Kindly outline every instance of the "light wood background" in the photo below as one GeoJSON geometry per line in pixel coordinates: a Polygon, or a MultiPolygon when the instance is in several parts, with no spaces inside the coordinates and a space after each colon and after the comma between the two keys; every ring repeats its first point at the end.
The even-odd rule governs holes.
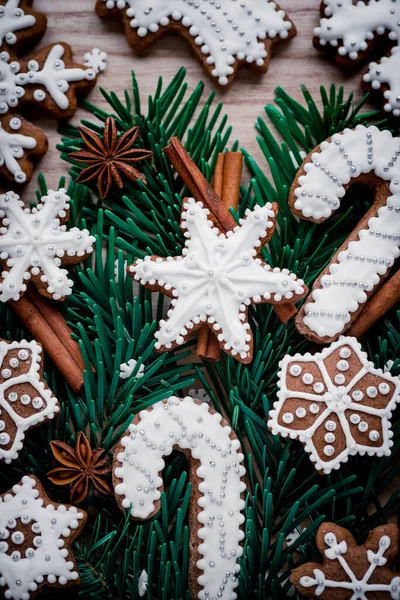
{"type": "MultiPolygon", "coordinates": [[[[167,83],[182,65],[187,68],[187,80],[192,90],[201,79],[206,83],[206,94],[216,86],[204,73],[200,64],[192,55],[190,49],[184,40],[171,36],[162,40],[150,49],[146,57],[137,57],[125,39],[121,24],[100,19],[94,11],[95,0],[35,0],[34,7],[48,14],[48,28],[38,48],[59,41],[71,43],[77,63],[83,61],[83,54],[95,46],[108,53],[108,69],[99,76],[98,83],[107,90],[122,94],[123,90],[130,87],[131,69],[135,70],[143,99],[155,91],[158,76],[162,75],[167,83]]],[[[302,97],[299,84],[304,83],[314,95],[319,93],[319,85],[344,84],[347,91],[354,90],[358,100],[362,95],[360,81],[363,67],[355,73],[343,71],[312,47],[312,32],[319,19],[319,0],[280,0],[281,7],[288,11],[298,30],[297,36],[291,41],[275,47],[268,74],[260,77],[243,67],[231,88],[223,92],[217,91],[216,98],[222,100],[233,129],[232,141],[238,139],[240,144],[261,160],[261,154],[257,145],[254,125],[258,116],[264,114],[264,106],[273,101],[275,86],[282,86],[299,101],[302,97]]],[[[39,167],[45,174],[49,187],[56,186],[61,175],[67,173],[68,165],[61,160],[56,145],[60,139],[55,122],[48,120],[35,120],[36,124],[41,125],[49,138],[50,146],[48,154],[41,160],[39,167]]],[[[100,106],[107,106],[96,87],[89,95],[90,100],[100,106]]],[[[24,199],[28,201],[36,186],[36,176],[24,190],[24,199]]],[[[77,123],[85,113],[80,109],[73,119],[77,123]]],[[[256,3],[262,0],[252,0],[256,3]]]]}

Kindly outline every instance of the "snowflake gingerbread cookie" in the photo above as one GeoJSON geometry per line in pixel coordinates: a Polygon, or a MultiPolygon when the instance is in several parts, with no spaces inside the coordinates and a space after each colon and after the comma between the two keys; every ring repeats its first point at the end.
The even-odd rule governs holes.
{"type": "Polygon", "coordinates": [[[31,157],[38,157],[46,153],[48,146],[47,138],[41,130],[21,117],[14,115],[9,115],[0,121],[0,174],[9,180],[22,184],[31,179],[34,167],[31,157]]]}
{"type": "Polygon", "coordinates": [[[43,369],[41,361],[41,346],[34,341],[8,342],[0,340],[0,458],[9,463],[18,457],[18,453],[22,449],[26,431],[48,420],[52,419],[59,410],[58,402],[42,377],[43,369]]]}
{"type": "Polygon", "coordinates": [[[69,211],[69,197],[64,189],[56,191],[49,190],[47,195],[41,198],[41,202],[31,209],[24,208],[24,204],[16,194],[9,192],[0,196],[0,262],[3,268],[0,278],[0,301],[5,302],[9,300],[17,301],[26,290],[28,281],[32,281],[43,295],[59,300],[70,294],[73,283],[68,277],[68,271],[60,266],[78,264],[93,252],[94,237],[86,230],[81,230],[75,227],[67,231],[66,224],[69,211]]]}
{"type": "Polygon", "coordinates": [[[67,586],[79,583],[79,575],[71,549],[71,545],[82,529],[87,519],[86,513],[73,506],[58,504],[49,500],[42,486],[35,476],[24,476],[19,484],[14,485],[10,491],[0,496],[0,585],[4,592],[4,598],[11,600],[30,600],[46,586],[67,586]]]}
{"type": "Polygon", "coordinates": [[[396,557],[398,551],[399,531],[396,525],[391,524],[383,525],[372,530],[364,544],[359,546],[349,531],[333,523],[324,522],[319,528],[316,540],[317,546],[323,558],[323,563],[306,563],[295,569],[292,573],[290,579],[292,583],[303,596],[325,600],[400,600],[400,574],[392,571],[391,566],[396,557]]]}
{"type": "Polygon", "coordinates": [[[320,25],[314,31],[314,44],[318,49],[331,50],[335,53],[337,63],[350,68],[358,64],[372,54],[377,55],[377,49],[383,49],[379,56],[386,52],[388,46],[392,46],[392,52],[378,63],[370,63],[368,73],[364,75],[363,86],[366,90],[379,91],[379,96],[384,98],[384,109],[389,115],[400,117],[400,79],[399,75],[400,63],[399,55],[400,33],[400,3],[395,0],[373,0],[369,2],[348,0],[323,0],[321,7],[321,17],[320,25]]]}
{"type": "Polygon", "coordinates": [[[242,495],[246,488],[243,478],[246,471],[242,464],[244,459],[238,439],[227,422],[206,404],[188,397],[182,398],[172,397],[165,401],[157,402],[151,409],[140,411],[115,450],[113,480],[117,502],[122,509],[130,509],[133,519],[148,519],[158,513],[163,482],[161,475],[165,464],[164,457],[169,455],[177,447],[188,457],[193,489],[189,512],[191,546],[189,570],[189,588],[195,597],[201,600],[213,599],[232,600],[236,598],[237,576],[240,569],[238,562],[243,550],[240,544],[244,537],[241,527],[244,522],[243,510],[245,505],[242,495]]]}
{"type": "Polygon", "coordinates": [[[139,51],[145,50],[157,40],[169,32],[179,34],[188,41],[207,72],[220,86],[225,87],[232,83],[241,64],[248,64],[256,71],[263,73],[267,71],[273,45],[283,40],[288,40],[296,35],[296,29],[286,13],[276,3],[269,0],[200,0],[195,2],[186,0],[103,0],[97,0],[96,10],[100,17],[122,20],[128,42],[139,51]]]}
{"type": "Polygon", "coordinates": [[[34,0],[0,0],[0,51],[7,48],[18,55],[20,51],[36,43],[42,36],[46,30],[47,18],[43,13],[33,10],[32,5],[34,0]]]}
{"type": "Polygon", "coordinates": [[[400,400],[400,380],[374,368],[355,338],[343,337],[320,353],[290,356],[286,355],[280,363],[278,399],[270,413],[268,424],[273,434],[300,440],[304,445],[316,469],[328,475],[334,469],[339,469],[342,463],[347,462],[349,455],[389,456],[393,445],[390,419],[395,406],[400,400]]]}
{"type": "Polygon", "coordinates": [[[129,274],[152,291],[158,290],[173,298],[167,320],[160,320],[160,328],[156,335],[156,349],[161,352],[172,349],[184,343],[192,332],[206,324],[216,334],[221,348],[241,362],[247,363],[252,361],[252,334],[247,318],[249,304],[264,303],[279,304],[299,301],[308,291],[303,282],[286,269],[272,268],[258,257],[264,245],[273,234],[275,223],[275,213],[271,204],[246,211],[246,218],[241,220],[239,226],[225,235],[209,220],[210,211],[190,197],[184,201],[181,224],[186,240],[181,256],[163,258],[149,255],[127,268],[129,274]]]}

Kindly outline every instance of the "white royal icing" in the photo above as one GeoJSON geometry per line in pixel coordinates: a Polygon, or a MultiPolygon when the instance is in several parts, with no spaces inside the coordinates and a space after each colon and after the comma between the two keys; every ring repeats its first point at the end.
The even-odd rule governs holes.
{"type": "MultiPolygon", "coordinates": [[[[135,359],[131,359],[126,363],[120,365],[120,379],[129,379],[136,368],[137,362],[135,359]]],[[[143,362],[139,367],[134,377],[136,379],[143,377],[145,367],[143,362]]]]}
{"type": "Polygon", "coordinates": [[[64,47],[60,44],[56,44],[51,49],[41,69],[37,61],[33,59],[28,62],[27,69],[21,72],[21,63],[17,60],[10,61],[9,52],[0,52],[0,114],[7,113],[10,107],[14,108],[18,105],[19,101],[25,94],[24,86],[43,86],[46,91],[39,88],[34,90],[33,96],[36,103],[41,103],[48,94],[61,110],[66,110],[69,106],[69,100],[67,94],[70,82],[76,82],[85,80],[92,81],[96,76],[94,69],[84,69],[77,67],[67,68],[61,59],[64,54],[64,47]]]}
{"type": "Polygon", "coordinates": [[[146,571],[144,570],[143,569],[139,577],[138,584],[138,592],[140,597],[142,597],[146,595],[148,584],[148,575],[146,571]]]}
{"type": "Polygon", "coordinates": [[[386,205],[380,208],[377,216],[368,220],[368,227],[358,232],[358,240],[351,241],[337,257],[338,262],[329,264],[329,273],[320,278],[322,289],[314,289],[311,294],[313,302],[305,305],[304,325],[321,337],[338,335],[351,320],[351,313],[357,311],[360,305],[366,302],[368,293],[379,284],[381,279],[392,266],[400,253],[400,138],[393,137],[389,131],[380,131],[375,126],[367,127],[360,125],[354,130],[347,129],[342,133],[334,134],[329,142],[325,141],[321,144],[320,151],[312,154],[312,161],[304,165],[305,174],[298,179],[299,186],[294,191],[296,199],[294,206],[307,219],[326,220],[340,207],[340,200],[345,194],[345,185],[362,174],[373,172],[377,177],[389,182],[391,194],[387,199],[386,205]]]}
{"type": "Polygon", "coordinates": [[[157,335],[156,349],[170,349],[174,343],[181,345],[193,327],[208,321],[212,326],[225,350],[244,359],[249,357],[251,337],[251,329],[245,318],[247,307],[250,303],[272,299],[277,302],[304,293],[304,283],[286,269],[272,268],[255,256],[273,222],[274,212],[270,203],[262,207],[256,206],[254,211],[246,210],[246,216],[234,230],[223,235],[208,218],[210,213],[201,203],[188,198],[183,207],[181,228],[185,232],[186,242],[181,257],[163,259],[158,257],[154,261],[149,255],[128,268],[142,284],[157,284],[173,295],[172,306],[168,313],[168,319],[160,321],[160,329],[157,335]]]}
{"type": "Polygon", "coordinates": [[[64,585],[79,578],[79,574],[74,569],[74,562],[68,559],[69,552],[65,545],[65,540],[71,535],[71,531],[79,528],[79,522],[85,515],[74,507],[48,504],[39,495],[35,478],[25,475],[19,484],[13,486],[12,493],[6,493],[0,501],[0,586],[6,587],[4,594],[5,599],[28,600],[42,582],[46,581],[50,584],[64,585]],[[20,524],[30,526],[35,535],[31,546],[9,552],[9,545],[11,541],[14,546],[23,543],[23,533],[17,529],[20,524]]]}
{"type": "Polygon", "coordinates": [[[21,0],[9,0],[4,6],[0,6],[0,47],[5,42],[11,45],[15,44],[18,41],[15,32],[29,27],[33,27],[36,23],[36,19],[33,15],[25,14],[23,10],[19,6],[21,0]]]}
{"type": "Polygon", "coordinates": [[[275,3],[268,0],[200,0],[196,1],[184,0],[104,0],[106,7],[110,9],[116,8],[125,9],[132,28],[136,29],[139,37],[144,37],[149,33],[156,33],[160,26],[167,26],[171,21],[180,22],[194,39],[195,44],[201,48],[201,52],[207,57],[206,62],[214,67],[212,74],[218,78],[219,84],[226,85],[229,77],[234,71],[232,66],[236,59],[263,67],[267,53],[264,40],[277,38],[286,39],[292,26],[285,12],[278,9],[275,3]]]}
{"type": "Polygon", "coordinates": [[[383,95],[387,102],[384,106],[385,112],[392,112],[395,117],[400,117],[400,45],[393,48],[389,57],[383,57],[379,63],[371,62],[369,66],[369,71],[363,78],[365,82],[369,83],[374,90],[379,90],[384,83],[389,89],[384,91],[383,95]]]}
{"type": "Polygon", "coordinates": [[[9,463],[18,457],[18,453],[22,449],[26,431],[44,421],[52,419],[59,410],[58,401],[53,395],[50,389],[46,388],[39,375],[42,348],[34,341],[8,342],[0,340],[0,458],[9,463]],[[31,363],[28,370],[21,375],[14,372],[27,361],[31,363]],[[21,408],[29,405],[34,409],[29,416],[23,417],[20,413],[21,408]],[[15,426],[15,432],[8,430],[4,419],[6,415],[12,420],[15,426]],[[18,349],[18,357],[11,358],[10,364],[6,364],[7,354],[18,349]],[[26,393],[22,394],[20,387],[28,384],[32,389],[32,395],[26,393]]]}
{"type": "Polygon", "coordinates": [[[284,437],[296,438],[305,444],[305,448],[316,468],[328,474],[334,469],[339,469],[342,462],[347,462],[349,455],[364,454],[382,456],[389,456],[393,445],[390,419],[395,406],[400,400],[400,380],[378,369],[374,369],[356,339],[351,337],[342,337],[320,353],[290,356],[286,355],[280,363],[278,399],[270,413],[268,425],[274,435],[278,434],[284,437]],[[329,374],[325,362],[339,347],[349,352],[356,366],[358,361],[359,368],[353,378],[346,384],[337,384],[329,374]],[[318,394],[312,389],[308,391],[288,389],[287,378],[289,374],[299,378],[303,370],[302,363],[317,365],[325,391],[318,394]],[[363,385],[362,378],[372,376],[379,379],[379,384],[390,383],[394,388],[390,395],[380,393],[381,404],[386,408],[375,408],[366,400],[379,394],[372,393],[369,386],[366,398],[357,387],[363,385]],[[293,398],[298,400],[298,407],[315,416],[311,426],[301,427],[302,417],[290,408],[293,398]],[[371,430],[368,437],[373,444],[356,442],[351,432],[351,425],[357,425],[360,432],[371,430]],[[347,444],[344,449],[334,457],[330,458],[335,452],[335,439],[343,433],[347,444]],[[323,427],[326,431],[324,439],[326,445],[321,448],[315,444],[315,435],[323,427]],[[381,432],[374,429],[378,418],[381,432]],[[284,424],[278,423],[281,415],[284,424]],[[305,407],[300,406],[303,398],[305,407]]]}
{"type": "Polygon", "coordinates": [[[0,301],[5,302],[11,299],[17,301],[25,290],[32,275],[40,275],[40,281],[47,284],[47,291],[56,300],[72,293],[73,281],[67,278],[68,270],[60,268],[63,257],[82,257],[92,252],[95,239],[87,230],[81,230],[75,227],[67,230],[66,226],[59,223],[65,218],[69,209],[69,197],[63,188],[57,191],[49,190],[47,196],[43,196],[40,203],[33,209],[24,209],[24,204],[16,194],[9,192],[0,196],[0,257],[5,268],[1,274],[2,280],[0,284],[0,301]]]}
{"type": "Polygon", "coordinates": [[[9,120],[9,125],[15,133],[10,133],[3,129],[0,120],[0,167],[5,166],[12,175],[17,183],[24,183],[26,180],[26,174],[22,171],[18,162],[18,159],[22,158],[24,154],[24,149],[32,150],[37,146],[37,142],[35,138],[17,133],[22,125],[21,118],[13,116],[9,120]]]}
{"type": "Polygon", "coordinates": [[[197,580],[203,589],[197,594],[200,600],[219,598],[223,600],[233,600],[238,596],[234,591],[237,586],[237,575],[240,569],[237,560],[242,554],[240,543],[244,536],[240,528],[245,519],[241,513],[245,504],[241,496],[247,486],[240,480],[245,474],[239,440],[230,438],[231,427],[221,425],[221,415],[217,413],[210,414],[208,404],[196,404],[193,399],[172,397],[166,402],[157,402],[151,410],[140,411],[140,423],[130,425],[129,434],[121,439],[124,450],[117,455],[119,465],[114,474],[123,481],[115,486],[115,493],[123,497],[122,506],[127,509],[131,508],[131,514],[134,518],[147,519],[155,509],[154,503],[161,498],[159,489],[163,482],[160,476],[165,464],[162,456],[170,455],[175,446],[190,451],[193,458],[199,461],[200,465],[196,472],[201,481],[198,486],[201,495],[197,501],[202,510],[198,516],[200,527],[196,534],[202,540],[197,549],[203,557],[196,564],[202,573],[197,580]]]}
{"type": "Polygon", "coordinates": [[[93,69],[97,74],[104,71],[107,66],[107,60],[108,56],[106,52],[102,51],[98,48],[94,48],[89,52],[84,53],[84,65],[93,69]]]}
{"type": "MultiPolygon", "coordinates": [[[[391,41],[399,44],[400,36],[400,3],[395,0],[372,0],[367,3],[360,1],[353,4],[353,0],[324,0],[325,8],[325,17],[321,19],[319,27],[315,28],[314,32],[322,46],[328,44],[338,48],[339,55],[348,57],[352,60],[357,60],[360,52],[365,52],[374,37],[386,34],[391,41]]],[[[399,62],[397,55],[393,53],[391,59],[382,59],[382,64],[370,63],[369,68],[369,74],[365,80],[375,82],[374,89],[380,89],[378,83],[383,81],[389,84],[390,92],[384,97],[389,100],[385,107],[386,112],[393,111],[395,116],[400,116],[400,98],[396,99],[400,95],[399,62]],[[376,75],[376,68],[382,72],[376,75]]],[[[397,52],[396,46],[393,52],[397,52]]]]}
{"type": "Polygon", "coordinates": [[[200,400],[201,402],[205,402],[209,404],[211,403],[211,398],[204,388],[194,389],[194,388],[188,390],[187,395],[191,397],[192,398],[200,400]]]}
{"type": "Polygon", "coordinates": [[[371,550],[366,550],[366,559],[369,565],[361,580],[358,579],[346,559],[346,555],[348,548],[346,541],[338,542],[335,534],[329,531],[323,539],[328,547],[325,551],[325,555],[329,560],[338,561],[341,568],[339,572],[344,572],[347,576],[346,581],[337,581],[327,578],[322,570],[318,569],[313,569],[314,577],[306,576],[301,577],[299,582],[303,587],[307,588],[316,586],[315,595],[319,596],[326,590],[331,588],[347,590],[353,593],[350,600],[367,600],[374,597],[377,592],[386,592],[394,600],[400,600],[400,578],[397,576],[392,579],[390,583],[378,583],[370,582],[376,568],[384,566],[387,562],[385,555],[391,544],[391,540],[389,536],[381,536],[378,549],[376,553],[371,550]]]}

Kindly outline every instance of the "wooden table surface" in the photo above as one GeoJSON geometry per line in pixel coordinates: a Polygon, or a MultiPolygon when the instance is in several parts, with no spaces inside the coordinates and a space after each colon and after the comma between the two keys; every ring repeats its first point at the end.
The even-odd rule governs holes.
{"type": "MultiPolygon", "coordinates": [[[[96,46],[108,53],[108,68],[99,76],[98,83],[107,90],[122,94],[123,90],[130,87],[131,69],[135,70],[143,98],[154,92],[159,74],[168,82],[182,65],[187,69],[187,79],[190,89],[194,88],[201,79],[205,82],[207,92],[214,88],[213,82],[206,76],[184,40],[170,36],[158,42],[150,49],[145,57],[137,57],[124,36],[121,24],[100,19],[94,11],[95,0],[34,0],[34,7],[48,14],[48,28],[38,48],[59,41],[65,41],[71,44],[77,62],[82,62],[84,53],[96,46]]],[[[254,125],[258,116],[263,114],[265,105],[273,101],[275,88],[279,85],[300,101],[302,97],[299,85],[303,82],[313,94],[319,94],[319,85],[345,84],[346,91],[354,90],[358,100],[362,95],[360,80],[363,67],[354,73],[343,72],[312,47],[312,32],[319,19],[319,0],[280,0],[281,7],[288,11],[298,30],[297,36],[289,42],[275,47],[268,74],[260,76],[243,67],[229,90],[221,92],[217,90],[217,99],[223,100],[225,111],[233,128],[232,140],[236,139],[257,158],[262,157],[257,145],[254,125]]],[[[55,123],[49,120],[36,120],[44,129],[50,141],[49,153],[41,160],[39,167],[45,175],[50,188],[56,186],[61,175],[67,173],[67,166],[60,158],[56,145],[60,139],[55,123]]],[[[89,95],[90,100],[101,107],[106,105],[97,87],[89,95]]],[[[36,176],[24,190],[24,200],[29,200],[29,195],[36,187],[36,176]]],[[[80,109],[73,119],[77,123],[85,112],[80,109]]]]}

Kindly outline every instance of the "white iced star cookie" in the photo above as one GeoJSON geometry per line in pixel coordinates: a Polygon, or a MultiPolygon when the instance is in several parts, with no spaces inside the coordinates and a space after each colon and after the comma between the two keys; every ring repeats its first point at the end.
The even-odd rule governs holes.
{"type": "Polygon", "coordinates": [[[244,459],[238,439],[226,420],[203,403],[189,397],[183,398],[172,397],[165,401],[158,402],[149,409],[140,412],[121,440],[114,454],[113,481],[117,501],[121,509],[129,510],[133,519],[149,519],[159,511],[161,504],[160,498],[163,487],[162,471],[165,465],[164,458],[177,448],[187,456],[190,466],[192,493],[189,510],[190,533],[189,588],[193,597],[202,600],[236,600],[237,575],[240,570],[238,561],[243,551],[241,545],[244,535],[242,528],[244,521],[243,511],[245,504],[242,496],[246,488],[243,478],[246,472],[242,464],[244,459]]]}
{"type": "Polygon", "coordinates": [[[23,49],[32,45],[40,39],[46,29],[47,19],[43,13],[33,10],[32,5],[32,0],[2,0],[0,7],[0,51],[6,49],[7,47],[17,54],[23,49]]]}
{"type": "Polygon", "coordinates": [[[399,62],[397,53],[400,42],[400,3],[395,0],[374,0],[369,2],[348,0],[323,0],[321,7],[321,19],[320,24],[314,31],[314,44],[318,49],[334,51],[337,63],[343,66],[351,68],[367,58],[373,53],[378,59],[382,54],[377,53],[376,49],[382,47],[393,45],[392,54],[386,59],[382,59],[381,63],[370,63],[368,72],[364,77],[364,87],[368,90],[379,90],[383,82],[384,98],[389,101],[384,104],[384,110],[395,117],[400,117],[400,93],[399,62]],[[382,35],[386,37],[386,44],[376,43],[382,35]]]}
{"type": "Polygon", "coordinates": [[[346,200],[346,191],[355,182],[367,185],[374,195],[373,204],[337,251],[327,266],[314,283],[312,291],[296,318],[296,325],[299,331],[311,340],[320,343],[328,343],[336,339],[352,326],[370,299],[394,265],[400,255],[400,137],[395,137],[387,130],[381,131],[375,126],[366,127],[359,124],[355,129],[346,129],[325,141],[307,156],[294,181],[289,196],[289,204],[292,211],[297,217],[320,223],[332,216],[346,200]]]}
{"type": "Polygon", "coordinates": [[[8,463],[17,458],[23,446],[26,431],[48,420],[52,419],[59,410],[58,402],[42,377],[43,371],[41,360],[41,346],[34,341],[9,342],[0,340],[0,459],[8,463]]]}
{"type": "Polygon", "coordinates": [[[33,476],[24,476],[19,484],[14,485],[10,491],[0,496],[0,585],[4,591],[4,598],[8,600],[30,600],[46,586],[63,587],[79,583],[79,575],[71,549],[71,545],[82,529],[87,519],[86,513],[73,506],[59,504],[50,501],[38,479],[33,476]]]}
{"type": "Polygon", "coordinates": [[[347,530],[333,523],[324,522],[318,529],[316,540],[317,546],[322,556],[323,562],[319,563],[313,562],[304,564],[294,570],[291,575],[290,580],[302,596],[327,600],[347,599],[352,600],[400,600],[400,573],[391,571],[391,566],[397,555],[398,549],[399,531],[396,525],[388,524],[377,527],[370,532],[365,543],[359,546],[351,533],[347,530]]]}
{"type": "Polygon", "coordinates": [[[400,399],[400,380],[378,369],[374,369],[355,338],[343,337],[320,353],[290,356],[286,355],[280,363],[278,399],[269,415],[268,425],[273,434],[300,440],[304,445],[316,469],[326,474],[339,467],[352,455],[389,456],[393,445],[390,419],[393,411],[400,399]]]}
{"type": "Polygon", "coordinates": [[[64,189],[56,191],[49,190],[47,195],[41,198],[41,202],[31,209],[25,209],[24,204],[16,194],[9,192],[0,196],[0,261],[3,267],[0,279],[0,301],[17,300],[26,291],[27,283],[31,280],[42,294],[58,300],[70,294],[73,283],[68,277],[68,271],[60,266],[64,264],[78,264],[92,253],[95,239],[87,230],[81,230],[75,227],[68,231],[65,224],[68,219],[69,197],[64,189]]]}
{"type": "Polygon", "coordinates": [[[4,51],[0,53],[0,114],[4,114],[18,106],[31,105],[55,118],[68,119],[75,113],[77,106],[76,94],[86,92],[92,88],[96,80],[96,72],[91,68],[86,68],[73,62],[72,50],[67,43],[57,43],[44,48],[33,57],[24,61],[12,58],[8,52],[4,51]]]}
{"type": "Polygon", "coordinates": [[[160,321],[160,328],[156,335],[156,350],[166,351],[184,343],[190,334],[205,323],[216,334],[221,348],[241,362],[248,363],[252,358],[252,333],[247,320],[248,306],[253,303],[268,303],[275,304],[296,302],[308,292],[303,282],[286,269],[272,268],[258,257],[264,244],[273,234],[275,222],[275,213],[271,204],[267,204],[263,207],[256,206],[254,211],[246,210],[246,216],[235,229],[224,236],[209,219],[210,211],[191,198],[184,201],[181,226],[187,242],[181,256],[164,258],[149,256],[128,267],[128,273],[151,290],[158,290],[173,298],[167,320],[160,321]]]}
{"type": "Polygon", "coordinates": [[[177,33],[188,41],[209,75],[223,87],[232,83],[241,64],[249,64],[253,70],[263,73],[267,71],[271,56],[272,46],[280,41],[290,39],[296,35],[296,29],[286,13],[276,3],[269,0],[200,0],[195,2],[190,0],[97,0],[96,11],[103,18],[122,19],[128,42],[139,51],[144,50],[168,32],[177,33]]]}
{"type": "Polygon", "coordinates": [[[48,146],[47,138],[40,128],[38,128],[21,117],[16,115],[8,115],[0,119],[0,174],[9,180],[18,184],[23,184],[30,180],[33,174],[34,166],[33,159],[46,153],[48,146]]]}

